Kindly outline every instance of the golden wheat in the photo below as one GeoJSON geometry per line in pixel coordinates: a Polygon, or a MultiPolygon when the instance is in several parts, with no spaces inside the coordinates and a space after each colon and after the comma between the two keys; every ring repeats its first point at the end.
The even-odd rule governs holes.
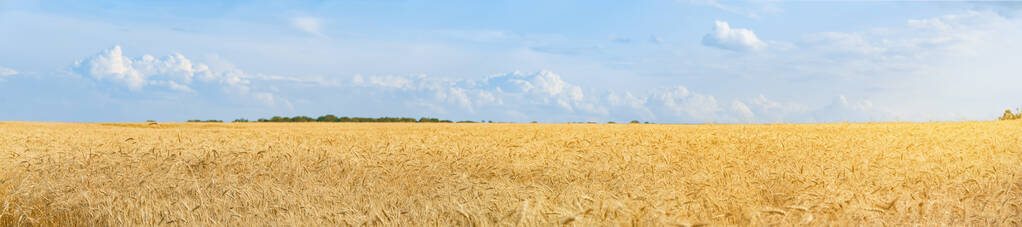
{"type": "Polygon", "coordinates": [[[0,225],[143,225],[166,224],[193,225],[593,225],[828,224],[1019,225],[1022,209],[1022,122],[1002,122],[728,125],[461,124],[317,123],[190,124],[91,124],[0,122],[0,225]]]}

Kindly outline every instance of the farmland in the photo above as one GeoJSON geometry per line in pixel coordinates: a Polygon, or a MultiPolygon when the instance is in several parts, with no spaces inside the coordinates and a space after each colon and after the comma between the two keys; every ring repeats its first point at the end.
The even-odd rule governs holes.
{"type": "Polygon", "coordinates": [[[40,224],[147,225],[160,224],[205,225],[573,225],[827,224],[1022,225],[1022,121],[945,123],[869,123],[729,125],[564,124],[336,123],[218,123],[108,124],[0,122],[0,225],[40,224]]]}

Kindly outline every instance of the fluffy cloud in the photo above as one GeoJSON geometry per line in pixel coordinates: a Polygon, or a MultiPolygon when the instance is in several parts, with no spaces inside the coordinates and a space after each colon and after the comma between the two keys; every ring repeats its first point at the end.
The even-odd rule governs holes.
{"type": "Polygon", "coordinates": [[[487,87],[493,88],[500,93],[515,96],[520,96],[532,98],[539,103],[548,104],[555,103],[559,106],[569,111],[577,109],[588,111],[597,111],[594,106],[585,102],[582,88],[576,85],[568,83],[562,80],[559,75],[549,71],[543,71],[536,73],[528,74],[517,72],[492,76],[485,80],[483,84],[487,87]]]}
{"type": "Polygon", "coordinates": [[[732,110],[736,112],[738,115],[741,122],[753,122],[755,119],[755,115],[749,107],[744,103],[740,101],[736,100],[735,99],[732,103],[732,110]]]}
{"type": "Polygon", "coordinates": [[[81,75],[96,79],[113,81],[122,84],[132,90],[140,90],[147,86],[164,86],[175,90],[190,91],[189,87],[183,84],[190,83],[197,74],[205,79],[211,79],[212,75],[209,70],[208,66],[201,64],[194,64],[188,59],[179,54],[170,55],[159,59],[149,55],[144,55],[139,58],[131,58],[124,56],[120,46],[115,46],[96,55],[74,63],[72,71],[81,75]]]}
{"type": "Polygon", "coordinates": [[[292,26],[301,31],[314,35],[320,36],[322,35],[321,30],[321,20],[317,18],[313,17],[297,17],[293,18],[291,22],[292,26]]]}
{"type": "Polygon", "coordinates": [[[18,72],[13,69],[8,68],[1,66],[0,67],[0,78],[8,76],[12,76],[18,74],[18,72]]]}
{"type": "Polygon", "coordinates": [[[647,99],[647,103],[654,111],[663,115],[661,118],[674,119],[684,119],[684,121],[713,122],[720,120],[720,115],[721,109],[715,97],[691,92],[684,86],[671,87],[671,88],[655,90],[647,99]]]}
{"type": "Polygon", "coordinates": [[[481,80],[454,80],[429,77],[425,75],[419,75],[406,77],[400,76],[355,76],[352,81],[355,86],[366,88],[394,90],[400,93],[390,95],[408,96],[412,102],[436,108],[447,106],[459,108],[473,113],[480,108],[498,109],[531,108],[555,108],[570,113],[591,113],[603,111],[587,98],[581,87],[568,83],[561,79],[559,75],[549,71],[541,71],[534,73],[515,72],[504,74],[493,75],[481,80]]]}
{"type": "Polygon", "coordinates": [[[765,48],[767,44],[759,39],[751,30],[740,28],[731,28],[727,22],[721,21],[715,21],[714,31],[704,36],[702,40],[702,45],[735,51],[753,51],[765,48]]]}
{"type": "Polygon", "coordinates": [[[206,64],[194,62],[182,55],[177,53],[162,57],[156,57],[147,54],[134,58],[125,56],[120,46],[114,46],[95,55],[75,62],[70,68],[73,73],[92,79],[98,82],[108,82],[116,87],[123,87],[133,92],[141,94],[151,89],[185,93],[203,93],[210,94],[223,93],[245,97],[271,105],[289,102],[278,97],[266,88],[254,86],[254,81],[306,81],[301,79],[277,76],[248,74],[230,64],[222,64],[224,68],[212,68],[206,64]]]}

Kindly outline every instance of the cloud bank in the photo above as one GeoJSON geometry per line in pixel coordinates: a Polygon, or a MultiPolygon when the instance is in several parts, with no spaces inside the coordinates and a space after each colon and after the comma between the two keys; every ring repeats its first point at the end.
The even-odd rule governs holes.
{"type": "MultiPolygon", "coordinates": [[[[74,112],[86,108],[97,108],[97,114],[110,114],[101,110],[120,109],[124,112],[117,120],[135,120],[157,116],[184,118],[203,118],[264,117],[272,115],[316,115],[329,113],[356,116],[427,116],[458,120],[487,120],[521,122],[537,121],[546,122],[616,121],[623,122],[634,120],[664,123],[759,123],[782,122],[867,121],[890,119],[883,109],[877,108],[868,100],[852,101],[844,96],[838,96],[828,105],[813,107],[767,99],[764,95],[725,100],[682,85],[662,85],[640,91],[588,88],[569,80],[550,70],[531,72],[516,71],[466,79],[456,79],[423,75],[356,75],[345,81],[340,81],[248,73],[228,63],[222,62],[215,64],[197,61],[176,53],[160,57],[146,54],[136,57],[128,57],[119,45],[70,64],[70,70],[80,81],[68,79],[66,84],[42,85],[45,79],[17,81],[28,85],[0,83],[0,86],[33,87],[37,90],[67,90],[78,95],[63,98],[68,103],[74,103],[67,112],[74,112]],[[65,86],[43,88],[39,86],[65,86]]],[[[31,108],[37,105],[27,101],[22,104],[31,108]]]]}
{"type": "Polygon", "coordinates": [[[487,117],[520,122],[535,120],[549,122],[565,122],[610,120],[619,121],[637,120],[665,123],[700,123],[704,122],[725,123],[815,122],[834,121],[866,121],[889,120],[890,116],[881,109],[874,108],[870,101],[851,102],[844,96],[835,97],[833,102],[824,106],[812,108],[803,105],[773,101],[762,95],[745,99],[722,101],[712,95],[695,92],[681,85],[661,87],[643,92],[587,89],[564,80],[556,73],[549,71],[528,73],[516,72],[494,75],[478,80],[456,80],[430,77],[425,75],[405,76],[354,76],[351,85],[361,89],[355,92],[371,94],[382,102],[398,104],[408,109],[422,108],[428,113],[465,119],[487,117]]]}

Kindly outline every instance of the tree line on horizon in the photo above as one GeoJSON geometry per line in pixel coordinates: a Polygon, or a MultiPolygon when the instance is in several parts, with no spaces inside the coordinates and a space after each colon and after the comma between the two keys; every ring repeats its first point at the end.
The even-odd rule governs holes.
{"type": "MultiPolygon", "coordinates": [[[[251,121],[245,118],[241,118],[233,120],[234,123],[253,122],[394,122],[417,123],[493,123],[493,121],[482,121],[478,122],[472,121],[461,121],[441,120],[437,118],[432,118],[422,117],[418,119],[407,117],[381,117],[377,118],[365,117],[351,117],[343,116],[339,117],[332,114],[328,114],[315,118],[304,116],[285,117],[279,116],[274,116],[270,118],[260,118],[255,121],[251,121]]],[[[1022,107],[1013,112],[1011,109],[1006,109],[1002,115],[997,120],[1022,120],[1022,107]]],[[[191,123],[222,123],[222,120],[200,120],[196,119],[185,121],[191,123]]],[[[569,122],[572,123],[582,123],[593,124],[596,122],[569,122]]],[[[629,124],[639,124],[639,121],[633,120],[629,124]]],[[[615,124],[615,122],[611,121],[607,124],[615,124]]],[[[641,122],[644,124],[650,124],[650,122],[641,122]]],[[[147,120],[147,122],[156,122],[152,120],[147,120]]],[[[529,123],[537,123],[535,120],[529,123]]]]}
{"type": "MultiPolygon", "coordinates": [[[[242,122],[396,122],[419,123],[454,123],[454,121],[448,120],[443,120],[436,118],[432,118],[422,117],[417,119],[406,117],[381,117],[377,118],[365,117],[352,117],[342,116],[340,117],[330,114],[314,118],[306,116],[296,116],[292,117],[280,116],[274,116],[270,118],[261,118],[253,121],[243,118],[237,119],[231,122],[241,123],[242,122]]],[[[471,121],[460,121],[457,123],[475,123],[471,121]]],[[[221,121],[195,121],[198,122],[223,122],[221,121]]]]}
{"type": "MultiPolygon", "coordinates": [[[[274,116],[270,118],[260,118],[254,121],[243,118],[236,119],[231,122],[235,123],[258,122],[390,122],[413,123],[496,123],[493,121],[489,121],[483,120],[478,122],[465,120],[461,121],[442,120],[437,118],[432,118],[422,117],[417,119],[408,117],[380,117],[376,118],[366,117],[351,117],[343,116],[339,117],[332,114],[328,114],[315,118],[304,116],[296,116],[292,117],[280,116],[274,116]]],[[[195,119],[193,120],[187,120],[188,123],[222,123],[225,121],[219,120],[203,120],[195,119]]],[[[596,122],[568,122],[578,124],[596,124],[596,122]]],[[[631,124],[641,124],[637,119],[629,122],[631,124]]],[[[606,123],[609,124],[615,124],[614,120],[606,123]]],[[[147,120],[147,122],[157,122],[153,120],[147,120]]],[[[642,124],[650,124],[650,122],[642,122],[642,124]]],[[[538,123],[536,120],[529,123],[538,123]]]]}

